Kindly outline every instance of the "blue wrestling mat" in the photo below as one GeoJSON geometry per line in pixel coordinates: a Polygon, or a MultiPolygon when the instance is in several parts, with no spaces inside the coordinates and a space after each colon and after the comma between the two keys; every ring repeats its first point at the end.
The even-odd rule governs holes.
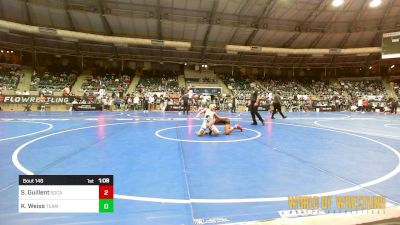
{"type": "MultiPolygon", "coordinates": [[[[288,119],[266,120],[265,126],[250,126],[250,114],[219,113],[230,118],[233,124],[241,124],[246,128],[241,132],[236,130],[230,135],[196,137],[196,133],[203,121],[194,119],[194,114],[188,116],[170,112],[14,112],[0,112],[0,218],[1,224],[14,225],[50,224],[54,225],[91,224],[127,225],[136,224],[145,225],[222,224],[284,217],[289,209],[287,196],[308,195],[324,196],[349,195],[384,195],[388,206],[400,205],[400,116],[369,113],[288,113],[288,119]],[[114,213],[104,214],[18,214],[18,176],[22,174],[69,174],[73,175],[108,174],[114,175],[114,213]]],[[[263,112],[262,117],[270,117],[263,112]]]]}

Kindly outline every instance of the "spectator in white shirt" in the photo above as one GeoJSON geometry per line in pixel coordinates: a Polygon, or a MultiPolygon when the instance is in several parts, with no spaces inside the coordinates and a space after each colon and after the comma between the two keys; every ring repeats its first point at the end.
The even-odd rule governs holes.
{"type": "Polygon", "coordinates": [[[358,108],[359,109],[356,109],[361,111],[363,106],[363,100],[361,99],[359,99],[357,104],[358,108]]]}
{"type": "Polygon", "coordinates": [[[134,110],[138,110],[139,103],[139,99],[140,100],[138,95],[136,95],[133,100],[133,108],[134,110]]]}
{"type": "Polygon", "coordinates": [[[23,93],[24,96],[29,96],[30,94],[31,93],[27,90],[26,89],[23,93]]]}
{"type": "Polygon", "coordinates": [[[105,89],[101,88],[99,91],[99,94],[101,97],[105,96],[105,89]]]}
{"type": "Polygon", "coordinates": [[[149,99],[149,111],[155,110],[154,109],[154,100],[155,102],[154,96],[150,96],[149,99]]]}

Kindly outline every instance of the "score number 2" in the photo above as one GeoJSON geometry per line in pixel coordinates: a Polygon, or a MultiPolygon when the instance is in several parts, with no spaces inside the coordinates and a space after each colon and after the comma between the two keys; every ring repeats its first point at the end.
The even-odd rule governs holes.
{"type": "Polygon", "coordinates": [[[113,187],[112,185],[100,185],[99,188],[99,198],[102,199],[113,199],[114,194],[113,187]]]}

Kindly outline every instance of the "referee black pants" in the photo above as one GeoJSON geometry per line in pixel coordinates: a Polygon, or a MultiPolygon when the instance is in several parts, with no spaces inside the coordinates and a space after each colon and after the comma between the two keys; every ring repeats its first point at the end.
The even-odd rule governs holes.
{"type": "Polygon", "coordinates": [[[273,103],[273,105],[274,109],[271,117],[272,119],[277,112],[278,111],[280,115],[284,118],[285,117],[282,112],[281,109],[281,104],[279,103],[273,103]]]}
{"type": "Polygon", "coordinates": [[[391,113],[397,114],[397,108],[398,108],[397,104],[393,104],[391,108],[391,113]]]}
{"type": "Polygon", "coordinates": [[[263,122],[263,120],[261,116],[258,111],[258,106],[255,106],[254,103],[251,103],[249,107],[249,109],[251,113],[252,119],[254,124],[257,124],[257,122],[255,117],[257,116],[258,119],[262,122],[263,122]]]}
{"type": "Polygon", "coordinates": [[[188,103],[185,104],[184,102],[183,107],[183,115],[186,111],[188,115],[189,113],[190,108],[188,103]]]}

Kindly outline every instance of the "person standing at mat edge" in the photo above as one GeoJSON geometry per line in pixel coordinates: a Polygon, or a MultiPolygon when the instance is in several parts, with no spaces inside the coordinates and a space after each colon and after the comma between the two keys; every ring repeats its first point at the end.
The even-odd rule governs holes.
{"type": "Polygon", "coordinates": [[[275,119],[274,116],[276,113],[278,111],[282,117],[282,118],[286,118],[285,114],[284,116],[281,110],[281,103],[282,105],[280,93],[279,91],[276,91],[273,98],[273,108],[274,106],[273,112],[271,118],[271,119],[275,119]]]}
{"type": "Polygon", "coordinates": [[[249,110],[251,113],[252,118],[253,122],[251,125],[257,125],[257,122],[255,116],[261,121],[262,125],[264,125],[264,121],[258,111],[259,101],[258,92],[257,87],[255,82],[251,83],[251,87],[253,90],[250,100],[249,110]]]}
{"type": "Polygon", "coordinates": [[[190,108],[189,103],[189,95],[190,94],[186,93],[181,97],[181,101],[183,101],[183,113],[184,115],[186,111],[187,114],[188,116],[190,108]]]}

